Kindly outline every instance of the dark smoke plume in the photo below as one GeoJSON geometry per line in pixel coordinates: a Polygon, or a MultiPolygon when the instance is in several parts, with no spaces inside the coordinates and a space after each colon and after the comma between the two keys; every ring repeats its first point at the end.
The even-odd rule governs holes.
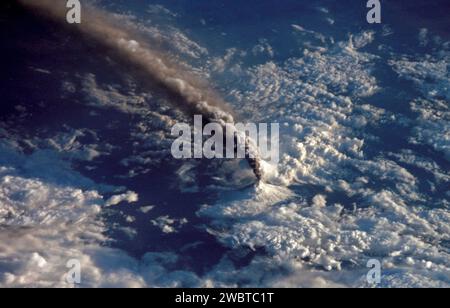
{"type": "MultiPolygon", "coordinates": [[[[151,84],[162,89],[173,98],[171,102],[178,108],[189,115],[202,115],[207,122],[218,123],[224,127],[226,123],[233,123],[234,119],[231,109],[221,98],[202,81],[182,68],[167,57],[162,52],[139,40],[140,35],[133,30],[121,25],[113,15],[89,5],[83,4],[82,23],[69,25],[66,21],[67,8],[65,0],[17,0],[23,6],[37,13],[60,23],[62,27],[66,27],[75,31],[84,38],[97,46],[100,50],[104,50],[108,55],[134,73],[137,78],[145,83],[151,84]]],[[[236,139],[246,145],[247,160],[259,182],[262,177],[261,165],[256,143],[245,135],[236,131],[236,139]]]]}

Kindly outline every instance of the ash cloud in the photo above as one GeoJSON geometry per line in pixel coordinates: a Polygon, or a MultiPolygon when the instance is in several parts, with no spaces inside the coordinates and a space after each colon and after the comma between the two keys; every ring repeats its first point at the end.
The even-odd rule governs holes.
{"type": "MultiPolygon", "coordinates": [[[[161,90],[177,108],[189,115],[201,115],[209,122],[216,122],[222,125],[234,122],[233,112],[222,98],[217,94],[203,81],[198,79],[192,74],[184,70],[171,59],[167,57],[160,51],[139,39],[139,34],[130,29],[116,26],[119,22],[115,19],[113,15],[89,5],[83,5],[83,15],[81,24],[66,24],[66,18],[67,10],[65,1],[43,0],[34,1],[18,0],[23,6],[45,17],[62,24],[69,31],[74,31],[101,53],[107,55],[126,68],[128,72],[132,72],[144,85],[161,90]]],[[[248,162],[258,179],[262,178],[261,166],[257,149],[252,146],[252,142],[245,136],[239,136],[249,148],[249,156],[257,158],[248,158],[248,162]]]]}
{"type": "Polygon", "coordinates": [[[233,122],[234,118],[231,111],[224,101],[216,94],[202,81],[185,71],[160,51],[156,50],[139,39],[139,34],[130,29],[116,26],[118,22],[113,15],[100,10],[91,5],[83,5],[82,24],[66,24],[66,17],[67,9],[64,1],[44,0],[33,1],[19,0],[22,5],[39,14],[60,23],[69,30],[75,31],[95,47],[100,52],[105,53],[119,63],[124,65],[144,82],[159,87],[167,92],[172,98],[173,103],[192,114],[201,114],[211,121],[216,121],[220,123],[233,122]]]}

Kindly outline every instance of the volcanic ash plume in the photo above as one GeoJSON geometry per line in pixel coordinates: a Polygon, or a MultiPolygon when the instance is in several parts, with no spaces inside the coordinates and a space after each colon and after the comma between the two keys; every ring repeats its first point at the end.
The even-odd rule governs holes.
{"type": "MultiPolygon", "coordinates": [[[[154,50],[148,45],[139,41],[139,35],[130,29],[119,28],[120,23],[113,15],[91,6],[83,5],[82,18],[81,24],[67,25],[66,20],[67,9],[65,0],[17,0],[24,6],[61,24],[69,29],[73,29],[101,50],[104,50],[119,63],[126,65],[128,69],[132,69],[135,76],[146,83],[151,83],[163,89],[173,98],[171,101],[180,109],[190,115],[201,115],[209,122],[220,123],[224,128],[226,123],[234,123],[234,118],[227,104],[216,94],[193,75],[171,61],[160,51],[154,50]]],[[[260,157],[255,143],[242,133],[236,131],[237,140],[245,140],[246,150],[248,156],[247,160],[252,168],[257,179],[261,181],[262,175],[260,157]]]]}

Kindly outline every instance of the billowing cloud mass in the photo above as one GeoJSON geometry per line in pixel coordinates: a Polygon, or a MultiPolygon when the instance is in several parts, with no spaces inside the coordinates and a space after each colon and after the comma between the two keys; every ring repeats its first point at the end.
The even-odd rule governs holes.
{"type": "MultiPolygon", "coordinates": [[[[225,41],[218,52],[211,41],[200,36],[194,41],[173,22],[183,14],[158,5],[150,5],[145,13],[168,22],[167,28],[144,23],[131,14],[106,14],[96,9],[84,16],[93,22],[81,24],[77,31],[86,39],[94,42],[101,55],[121,63],[120,78],[106,78],[97,70],[82,69],[75,74],[62,74],[58,96],[75,104],[83,125],[68,120],[64,125],[46,124],[41,128],[27,130],[27,121],[38,113],[23,101],[14,109],[19,115],[0,120],[0,286],[73,287],[66,282],[67,261],[78,258],[82,267],[82,287],[366,287],[367,261],[377,258],[382,264],[382,287],[450,287],[450,230],[449,71],[450,43],[422,27],[413,35],[415,44],[424,48],[421,55],[389,46],[396,38],[395,25],[387,25],[378,31],[364,30],[341,37],[335,32],[292,20],[272,36],[258,37],[248,46],[225,38],[233,33],[214,33],[225,41]],[[211,162],[210,166],[194,160],[175,164],[170,158],[170,126],[186,118],[186,113],[199,112],[216,121],[230,120],[230,109],[238,110],[249,121],[280,124],[281,161],[278,165],[264,167],[266,181],[250,187],[242,184],[245,177],[238,162],[211,162]],[[230,107],[201,80],[206,77],[218,84],[230,107]],[[198,269],[189,260],[206,255],[208,265],[198,269]],[[171,48],[165,53],[146,42],[160,40],[171,48]],[[292,42],[287,51],[276,40],[281,33],[292,42]],[[165,89],[165,94],[154,88],[155,83],[165,89]],[[172,252],[170,242],[182,247],[172,252]],[[220,250],[220,256],[209,255],[214,250],[220,250]],[[186,244],[181,240],[193,235],[186,244]]],[[[49,0],[33,1],[20,0],[24,5],[63,19],[64,8],[49,0]]],[[[333,10],[314,4],[314,10],[327,21],[327,27],[338,27],[343,21],[333,10]]],[[[44,79],[57,74],[54,68],[36,64],[28,70],[44,79]]],[[[207,20],[200,20],[203,31],[216,30],[207,20]]]]}
{"type": "MultiPolygon", "coordinates": [[[[449,257],[444,248],[448,240],[448,201],[440,199],[435,200],[440,208],[430,209],[429,204],[433,202],[419,192],[419,180],[404,167],[382,155],[369,159],[364,152],[365,140],[375,138],[368,133],[358,134],[362,130],[389,121],[388,112],[360,102],[362,97],[371,96],[379,88],[372,74],[370,61],[376,58],[372,55],[360,52],[352,40],[347,44],[340,43],[328,50],[317,52],[305,51],[303,57],[289,60],[283,65],[270,62],[256,67],[249,71],[249,88],[236,94],[236,98],[255,103],[249,107],[256,112],[255,117],[262,120],[281,119],[285,124],[285,134],[292,137],[285,139],[285,157],[275,176],[281,183],[294,184],[289,192],[270,186],[258,188],[254,193],[238,195],[234,193],[223,198],[224,202],[205,207],[198,213],[213,220],[211,232],[229,247],[248,247],[253,250],[263,247],[270,256],[286,266],[293,260],[304,260],[307,265],[331,272],[340,271],[350,285],[357,286],[365,283],[360,271],[373,256],[382,257],[385,278],[383,286],[444,286],[448,285],[449,257]],[[314,194],[301,187],[314,185],[323,194],[314,194]],[[423,234],[427,234],[428,239],[423,239],[423,234]]],[[[411,107],[423,114],[419,118],[411,142],[431,144],[437,150],[445,150],[448,133],[445,129],[449,122],[445,120],[448,107],[436,102],[418,106],[416,101],[411,107]],[[430,113],[429,108],[440,108],[443,112],[430,113]],[[427,121],[432,116],[438,117],[439,121],[427,121]]],[[[421,165],[439,177],[440,170],[421,165]]],[[[374,36],[363,33],[355,39],[362,40],[374,36]]],[[[440,183],[449,183],[447,171],[440,183]]],[[[442,81],[437,77],[438,83],[432,85],[440,90],[442,81]]],[[[414,157],[415,163],[420,165],[422,159],[414,157]]],[[[399,159],[407,159],[405,154],[399,154],[399,159]]],[[[301,269],[294,276],[303,274],[301,269]]]]}

